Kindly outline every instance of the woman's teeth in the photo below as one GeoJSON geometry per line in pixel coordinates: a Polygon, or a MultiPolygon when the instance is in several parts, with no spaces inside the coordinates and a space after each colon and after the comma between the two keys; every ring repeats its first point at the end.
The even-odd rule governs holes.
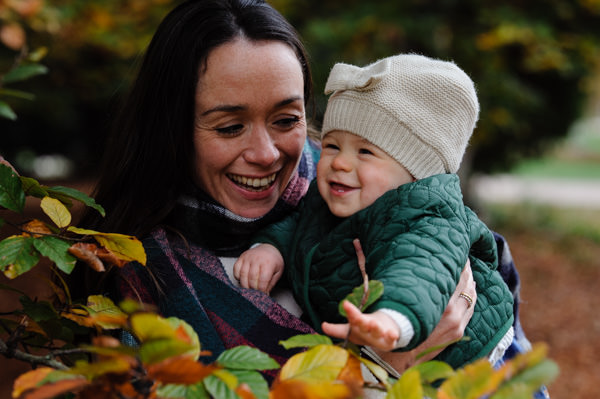
{"type": "Polygon", "coordinates": [[[276,172],[271,175],[266,177],[260,178],[249,178],[244,176],[228,174],[228,176],[231,180],[240,185],[246,186],[248,188],[261,190],[266,188],[270,186],[274,181],[276,177],[276,172]]]}

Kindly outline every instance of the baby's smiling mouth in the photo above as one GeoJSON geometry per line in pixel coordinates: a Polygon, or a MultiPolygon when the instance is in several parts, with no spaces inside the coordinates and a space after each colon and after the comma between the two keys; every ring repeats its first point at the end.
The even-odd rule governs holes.
{"type": "Polygon", "coordinates": [[[270,187],[276,179],[277,173],[274,173],[266,177],[260,178],[252,178],[244,176],[231,174],[227,174],[227,177],[231,180],[237,185],[247,190],[260,191],[264,190],[270,187]]]}
{"type": "Polygon", "coordinates": [[[330,184],[330,188],[334,191],[339,193],[343,193],[354,190],[356,188],[342,184],[341,183],[331,182],[330,184]]]}

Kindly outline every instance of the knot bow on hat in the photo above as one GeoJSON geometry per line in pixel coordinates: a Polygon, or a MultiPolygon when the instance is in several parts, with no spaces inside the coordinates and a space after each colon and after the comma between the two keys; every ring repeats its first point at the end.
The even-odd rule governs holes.
{"type": "Polygon", "coordinates": [[[346,90],[350,90],[363,91],[371,89],[377,85],[385,76],[389,72],[390,66],[389,59],[385,59],[380,62],[372,64],[367,67],[363,68],[348,64],[340,63],[334,65],[327,81],[325,89],[325,94],[330,94],[335,91],[346,90]]]}

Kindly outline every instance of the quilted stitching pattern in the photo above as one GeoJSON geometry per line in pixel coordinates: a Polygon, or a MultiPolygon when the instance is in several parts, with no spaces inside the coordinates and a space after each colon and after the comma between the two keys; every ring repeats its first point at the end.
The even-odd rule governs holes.
{"type": "Polygon", "coordinates": [[[382,281],[385,288],[384,296],[369,309],[389,308],[404,313],[412,323],[416,334],[406,350],[413,348],[425,339],[437,324],[456,285],[469,252],[478,294],[475,313],[465,332],[472,339],[453,344],[437,357],[456,367],[486,355],[504,335],[512,323],[512,296],[496,269],[497,265],[497,250],[493,235],[471,210],[463,205],[459,181],[456,175],[447,174],[430,177],[388,192],[368,208],[348,218],[340,219],[330,214],[313,184],[296,217],[277,225],[262,239],[281,247],[285,243],[291,243],[283,253],[286,260],[286,269],[296,298],[308,314],[315,328],[319,329],[321,321],[344,322],[337,309],[339,301],[362,282],[351,240],[360,238],[367,260],[367,268],[370,278],[382,281]]]}

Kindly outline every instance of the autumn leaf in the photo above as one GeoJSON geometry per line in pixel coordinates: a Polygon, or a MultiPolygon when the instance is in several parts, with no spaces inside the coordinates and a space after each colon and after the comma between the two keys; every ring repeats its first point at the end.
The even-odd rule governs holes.
{"type": "Polygon", "coordinates": [[[87,304],[85,307],[89,313],[92,321],[104,329],[111,329],[122,328],[127,325],[128,317],[119,307],[115,305],[113,301],[107,297],[100,295],[93,295],[88,297],[87,304]]]}
{"type": "Polygon", "coordinates": [[[299,380],[287,380],[283,381],[278,381],[272,388],[268,399],[347,399],[357,397],[348,386],[341,382],[332,381],[310,382],[299,380]]]}
{"type": "Polygon", "coordinates": [[[481,359],[473,363],[466,365],[464,368],[457,370],[453,378],[447,379],[440,387],[438,393],[438,399],[467,398],[478,398],[495,391],[503,379],[503,373],[495,373],[492,366],[487,359],[481,359]]]}
{"type": "Polygon", "coordinates": [[[67,229],[74,233],[82,235],[90,235],[94,237],[98,243],[113,253],[121,259],[128,261],[136,261],[143,265],[146,265],[146,254],[142,244],[138,239],[132,236],[115,233],[103,233],[92,230],[79,228],[71,226],[67,229]]]}
{"type": "MultiPolygon", "coordinates": [[[[398,380],[391,388],[388,392],[386,399],[423,399],[423,390],[419,372],[413,369],[409,369],[404,372],[398,380]]],[[[464,398],[461,395],[460,398],[464,398]]]]}
{"type": "Polygon", "coordinates": [[[360,389],[363,385],[364,382],[361,369],[361,362],[354,356],[349,356],[347,361],[345,365],[340,372],[336,379],[345,382],[346,384],[355,386],[356,389],[360,389]]]}
{"type": "Polygon", "coordinates": [[[349,354],[346,350],[336,346],[326,345],[318,345],[304,352],[292,356],[285,364],[282,368],[278,377],[280,380],[295,379],[299,379],[305,381],[332,381],[336,379],[345,365],[347,361],[349,354]]]}
{"type": "Polygon", "coordinates": [[[28,234],[34,237],[39,237],[43,235],[48,235],[53,234],[53,231],[43,222],[37,219],[34,219],[22,225],[21,229],[28,234]]]}
{"type": "Polygon", "coordinates": [[[49,197],[44,197],[41,201],[40,205],[45,214],[48,216],[57,227],[61,228],[68,227],[71,222],[72,218],[71,214],[67,208],[63,203],[56,199],[49,197]]]}
{"type": "Polygon", "coordinates": [[[199,362],[192,357],[186,355],[167,358],[160,362],[147,366],[147,373],[150,378],[164,384],[180,384],[189,385],[194,384],[202,380],[207,376],[214,372],[218,367],[215,365],[205,365],[199,362]]]}
{"type": "Polygon", "coordinates": [[[103,272],[106,270],[103,263],[97,255],[96,253],[98,248],[95,244],[83,243],[76,243],[71,246],[67,251],[74,256],[88,265],[89,267],[98,272],[103,272]]]}
{"type": "Polygon", "coordinates": [[[90,384],[85,378],[65,372],[57,371],[48,367],[42,367],[22,374],[15,381],[13,388],[12,397],[19,399],[50,399],[64,393],[75,392],[90,384]]]}

